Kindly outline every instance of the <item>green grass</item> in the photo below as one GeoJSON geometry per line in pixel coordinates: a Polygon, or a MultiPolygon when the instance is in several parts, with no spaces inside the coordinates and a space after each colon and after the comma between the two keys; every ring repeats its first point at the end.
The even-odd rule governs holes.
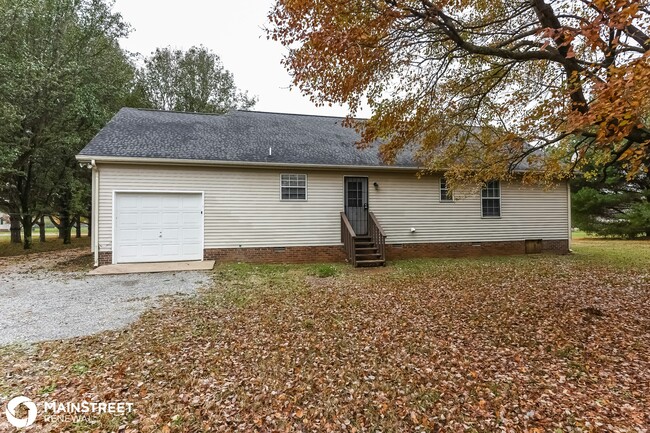
{"type": "Polygon", "coordinates": [[[312,275],[322,278],[331,277],[337,275],[341,272],[338,266],[331,264],[321,264],[313,266],[312,275]]]}
{"type": "MultiPolygon", "coordinates": [[[[650,240],[628,240],[601,238],[574,238],[571,245],[573,253],[567,256],[558,256],[559,260],[568,264],[585,265],[609,266],[617,268],[628,269],[650,268],[650,240]]],[[[518,266],[535,266],[536,261],[541,257],[549,257],[545,254],[540,255],[490,256],[470,258],[413,259],[390,262],[391,267],[398,269],[402,275],[409,275],[423,273],[431,274],[446,272],[446,268],[456,268],[466,266],[484,266],[514,264],[518,266]]]]}
{"type": "Polygon", "coordinates": [[[219,289],[205,294],[199,302],[209,305],[229,305],[239,307],[244,307],[256,301],[262,301],[266,298],[281,294],[289,296],[298,292],[304,291],[303,277],[313,265],[262,264],[255,264],[239,263],[237,264],[222,264],[216,267],[214,276],[216,285],[219,289]]]}
{"type": "Polygon", "coordinates": [[[635,269],[650,268],[650,241],[646,240],[627,240],[605,239],[581,239],[572,241],[572,249],[574,252],[572,258],[578,262],[591,263],[603,266],[614,266],[620,268],[630,268],[635,269]]]}
{"type": "Polygon", "coordinates": [[[79,375],[83,375],[89,371],[90,367],[87,363],[81,362],[77,362],[79,363],[76,363],[71,366],[71,370],[74,374],[79,375]]]}
{"type": "Polygon", "coordinates": [[[578,230],[580,231],[573,231],[571,237],[572,235],[572,239],[576,239],[591,238],[595,237],[595,236],[584,231],[578,230]]]}
{"type": "MultiPolygon", "coordinates": [[[[46,236],[51,236],[58,235],[58,229],[54,227],[45,227],[46,236]]],[[[8,238],[10,237],[10,231],[4,231],[0,233],[0,240],[5,237],[8,238]]],[[[39,229],[35,228],[32,233],[34,238],[38,238],[39,234],[39,229]]],[[[87,230],[87,226],[82,225],[82,235],[86,236],[87,230]]],[[[73,237],[75,232],[75,228],[72,229],[73,237]]],[[[21,236],[23,234],[21,228],[21,236]]]]}
{"type": "Polygon", "coordinates": [[[35,253],[63,250],[73,248],[90,248],[90,237],[84,236],[78,239],[73,236],[72,235],[71,244],[65,245],[62,240],[58,238],[57,234],[53,233],[51,236],[47,236],[45,244],[40,242],[38,236],[32,238],[33,240],[32,248],[28,250],[24,249],[22,244],[11,244],[9,236],[0,237],[0,257],[4,257],[17,256],[35,253]]]}

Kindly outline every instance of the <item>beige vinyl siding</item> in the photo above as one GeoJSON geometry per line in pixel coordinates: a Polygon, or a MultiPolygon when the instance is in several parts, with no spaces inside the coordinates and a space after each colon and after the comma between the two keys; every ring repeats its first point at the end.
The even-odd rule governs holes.
{"type": "Polygon", "coordinates": [[[340,244],[339,214],[342,206],[342,186],[333,186],[333,182],[343,183],[327,172],[309,172],[294,169],[286,170],[173,167],[122,165],[100,165],[100,251],[111,251],[112,199],[112,190],[163,191],[201,191],[205,193],[204,214],[205,248],[324,245],[340,244]],[[307,173],[308,195],[306,201],[282,201],[280,193],[280,173],[307,173]]]}
{"type": "Polygon", "coordinates": [[[476,241],[568,238],[568,209],[567,190],[564,184],[547,191],[541,188],[517,185],[502,185],[502,217],[497,219],[482,218],[479,194],[456,194],[456,202],[440,202],[438,177],[428,176],[418,179],[412,172],[371,172],[319,170],[199,167],[101,164],[99,168],[99,239],[100,251],[111,251],[113,191],[201,191],[205,193],[204,214],[205,248],[219,248],[277,246],[340,245],[340,213],[343,209],[343,194],[344,176],[369,176],[369,207],[376,215],[388,235],[387,243],[476,241]],[[280,177],[282,173],[307,174],[307,201],[282,201],[280,194],[280,177]],[[373,182],[380,184],[378,189],[373,188],[373,182]]]}
{"type": "Polygon", "coordinates": [[[525,186],[515,183],[501,185],[501,218],[483,218],[481,214],[480,191],[464,191],[454,192],[454,202],[440,202],[439,177],[424,177],[418,180],[412,177],[397,174],[383,176],[379,182],[379,189],[370,188],[370,208],[375,214],[388,236],[387,243],[447,242],[513,240],[534,239],[568,239],[568,221],[567,190],[565,183],[548,190],[535,186],[525,186]],[[416,229],[412,234],[411,228],[416,229]]]}

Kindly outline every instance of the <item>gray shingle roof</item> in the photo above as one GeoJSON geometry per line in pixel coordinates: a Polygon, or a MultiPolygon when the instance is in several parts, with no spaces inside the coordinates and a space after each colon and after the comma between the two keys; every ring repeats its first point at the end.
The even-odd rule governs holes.
{"type": "MultiPolygon", "coordinates": [[[[377,145],[360,151],[355,144],[360,138],[354,129],[341,126],[344,118],[245,111],[235,111],[222,115],[170,112],[122,108],[79,154],[85,157],[110,157],[151,158],[287,164],[312,164],[332,166],[385,166],[379,155],[377,145]],[[272,147],[272,156],[268,155],[272,147]]],[[[410,152],[405,152],[394,165],[400,167],[416,167],[410,152]]]]}

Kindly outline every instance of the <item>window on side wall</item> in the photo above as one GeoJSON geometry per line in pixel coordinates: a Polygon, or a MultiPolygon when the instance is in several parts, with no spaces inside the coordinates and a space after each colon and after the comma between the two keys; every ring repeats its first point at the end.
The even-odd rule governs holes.
{"type": "Polygon", "coordinates": [[[490,181],[483,187],[481,194],[481,199],[482,217],[501,217],[501,206],[500,181],[490,181]]]}
{"type": "Polygon", "coordinates": [[[443,202],[453,202],[453,195],[448,186],[448,184],[446,179],[444,176],[440,178],[440,201],[443,202]]]}
{"type": "Polygon", "coordinates": [[[281,174],[281,200],[285,201],[307,200],[307,174],[281,174]]]}

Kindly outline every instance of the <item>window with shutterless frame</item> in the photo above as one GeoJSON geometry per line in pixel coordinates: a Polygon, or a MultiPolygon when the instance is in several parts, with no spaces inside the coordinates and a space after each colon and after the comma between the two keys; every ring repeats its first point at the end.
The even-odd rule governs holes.
{"type": "Polygon", "coordinates": [[[307,200],[307,174],[281,174],[280,184],[281,188],[281,200],[286,201],[303,201],[307,200]]]}
{"type": "Polygon", "coordinates": [[[439,200],[442,202],[453,202],[453,195],[451,191],[448,186],[447,179],[443,176],[441,177],[440,178],[440,193],[439,200]]]}
{"type": "Polygon", "coordinates": [[[481,211],[482,217],[490,218],[491,217],[501,217],[501,187],[499,181],[491,181],[486,183],[481,192],[481,211]]]}

